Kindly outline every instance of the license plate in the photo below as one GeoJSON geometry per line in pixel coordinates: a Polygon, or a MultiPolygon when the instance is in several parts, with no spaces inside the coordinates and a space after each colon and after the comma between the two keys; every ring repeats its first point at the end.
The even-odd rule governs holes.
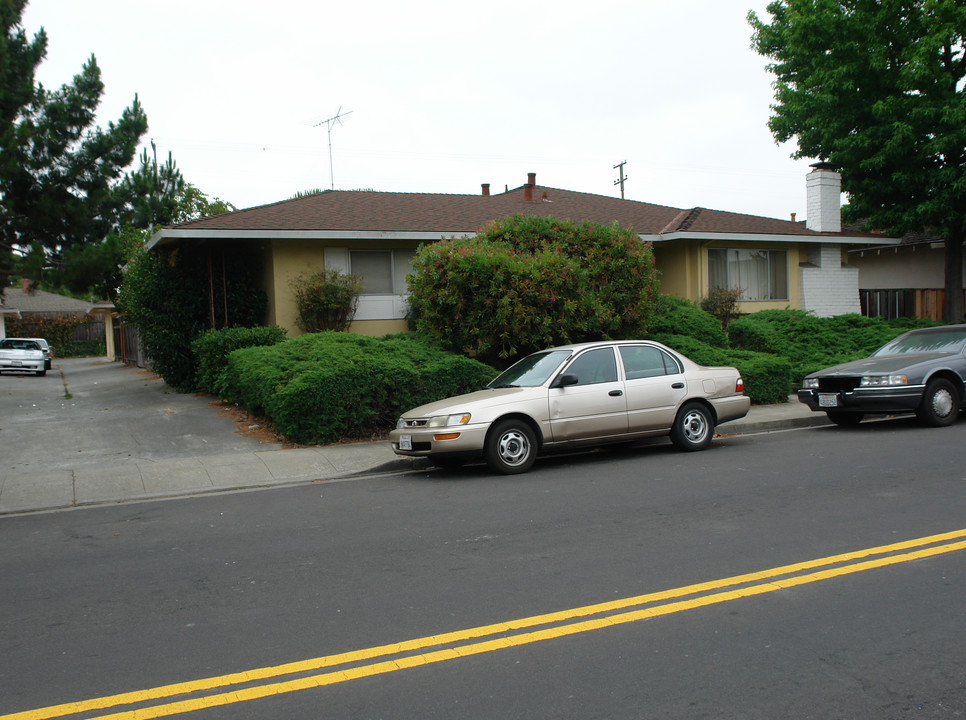
{"type": "Polygon", "coordinates": [[[398,445],[400,450],[412,450],[412,435],[400,435],[398,445]]]}
{"type": "Polygon", "coordinates": [[[819,400],[819,407],[839,407],[839,399],[837,394],[819,394],[818,398],[819,400]]]}
{"type": "Polygon", "coordinates": [[[20,361],[13,361],[13,366],[21,367],[24,364],[20,361]]]}

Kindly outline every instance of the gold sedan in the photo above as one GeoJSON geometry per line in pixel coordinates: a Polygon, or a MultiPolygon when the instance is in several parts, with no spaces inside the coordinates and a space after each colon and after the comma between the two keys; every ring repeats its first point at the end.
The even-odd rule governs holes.
{"type": "Polygon", "coordinates": [[[716,425],[746,416],[750,406],[739,372],[733,367],[702,367],[660,343],[645,340],[584,343],[548,349],[525,357],[496,378],[483,390],[430,403],[404,413],[389,436],[393,451],[402,456],[425,457],[439,466],[451,466],[482,457],[493,471],[506,474],[527,472],[540,452],[628,441],[655,435],[669,435],[674,444],[685,451],[703,450],[710,444],[716,425]]]}

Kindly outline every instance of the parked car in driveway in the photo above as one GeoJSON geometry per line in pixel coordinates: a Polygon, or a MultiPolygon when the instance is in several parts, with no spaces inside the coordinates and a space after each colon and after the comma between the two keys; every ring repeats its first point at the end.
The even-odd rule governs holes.
{"type": "Polygon", "coordinates": [[[6,338],[0,341],[0,371],[34,372],[38,376],[46,375],[46,365],[44,353],[40,345],[35,340],[20,338],[6,338]]]}
{"type": "Polygon", "coordinates": [[[838,365],[813,373],[805,377],[797,398],[815,411],[824,411],[833,422],[840,425],[855,425],[868,414],[893,414],[914,412],[923,423],[932,426],[951,425],[957,418],[964,401],[964,379],[966,375],[966,325],[951,325],[913,330],[901,335],[877,350],[868,358],[838,365]]]}
{"type": "Polygon", "coordinates": [[[528,471],[540,452],[632,440],[657,435],[669,435],[674,444],[687,452],[707,448],[718,424],[746,416],[751,400],[743,394],[743,381],[734,367],[703,367],[659,343],[641,340],[586,343],[552,348],[529,355],[498,376],[483,390],[430,403],[404,413],[389,436],[393,451],[399,455],[428,458],[437,465],[456,465],[482,456],[492,470],[506,475],[528,471]]]}

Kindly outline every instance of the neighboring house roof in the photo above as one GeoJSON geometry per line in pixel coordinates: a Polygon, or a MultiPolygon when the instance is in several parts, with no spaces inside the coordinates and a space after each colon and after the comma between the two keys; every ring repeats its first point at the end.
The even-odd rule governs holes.
{"type": "Polygon", "coordinates": [[[2,304],[5,308],[18,310],[22,313],[69,313],[86,315],[92,303],[40,290],[24,292],[21,288],[6,288],[2,294],[2,304]]]}
{"type": "MultiPolygon", "coordinates": [[[[891,240],[891,244],[881,244],[877,246],[861,248],[850,252],[856,252],[889,248],[891,249],[899,247],[911,247],[923,245],[945,245],[944,239],[936,235],[931,231],[927,230],[926,232],[909,232],[905,234],[897,241],[874,232],[873,235],[877,235],[884,240],[891,240]]],[[[843,227],[843,232],[847,231],[851,231],[862,227],[861,223],[847,227],[843,227]]]]}
{"type": "Polygon", "coordinates": [[[160,230],[148,244],[148,248],[178,239],[231,238],[372,238],[434,240],[444,237],[475,234],[491,220],[516,215],[560,217],[576,222],[613,223],[632,229],[643,239],[658,242],[680,238],[738,238],[756,234],[763,240],[828,242],[830,237],[844,243],[865,244],[889,242],[885,237],[865,232],[819,233],[807,229],[805,223],[699,208],[683,209],[541,186],[533,183],[498,194],[465,195],[331,190],[276,203],[205,218],[160,230]]]}

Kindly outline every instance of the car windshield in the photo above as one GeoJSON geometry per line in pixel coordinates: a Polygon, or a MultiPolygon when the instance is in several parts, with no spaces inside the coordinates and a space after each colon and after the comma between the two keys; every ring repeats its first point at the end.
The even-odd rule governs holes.
{"type": "Polygon", "coordinates": [[[871,357],[879,357],[911,353],[960,353],[966,340],[966,330],[961,329],[951,330],[940,330],[921,332],[914,332],[900,336],[873,353],[871,357]]]}
{"type": "Polygon", "coordinates": [[[487,387],[492,388],[515,387],[536,387],[544,384],[570,355],[572,351],[566,350],[555,350],[532,354],[516,363],[493,380],[487,387]]]}

